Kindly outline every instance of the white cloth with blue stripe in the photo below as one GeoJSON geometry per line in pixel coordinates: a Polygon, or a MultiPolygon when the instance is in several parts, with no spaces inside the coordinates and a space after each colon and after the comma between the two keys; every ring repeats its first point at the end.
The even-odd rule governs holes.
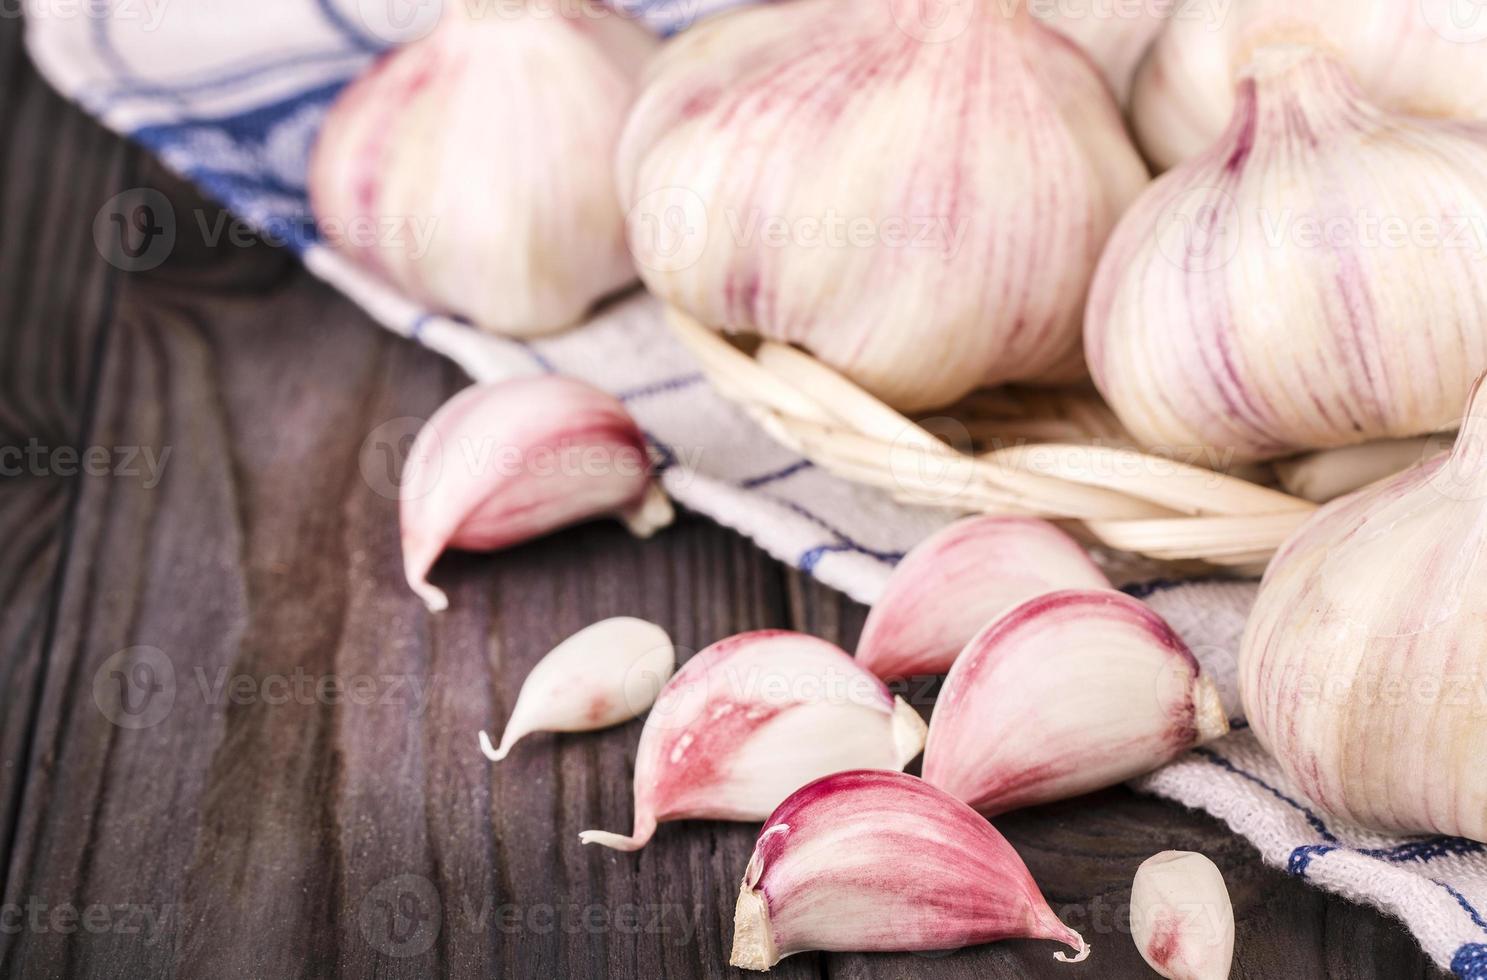
{"type": "MultiPolygon", "coordinates": [[[[644,295],[623,300],[575,332],[529,344],[498,340],[414,307],[317,243],[303,188],[309,147],[325,109],[341,86],[387,45],[425,30],[441,0],[193,0],[27,0],[28,44],[35,63],[55,87],[110,127],[133,138],[275,242],[282,242],[384,326],[454,358],[477,380],[551,369],[582,377],[620,395],[646,430],[666,468],[663,482],[678,501],[750,536],[767,551],[862,601],[872,601],[897,558],[949,518],[897,505],[880,493],[835,479],[775,444],[732,405],[714,393],[660,321],[657,305],[644,295]]],[[[1139,788],[1212,813],[1255,844],[1266,860],[1333,892],[1381,907],[1403,919],[1435,962],[1473,980],[1487,980],[1487,855],[1480,844],[1452,839],[1390,839],[1341,825],[1312,812],[1239,721],[1237,733],[1138,782],[1139,788]]],[[[1162,583],[1131,588],[1171,620],[1219,680],[1232,716],[1238,718],[1233,659],[1254,587],[1238,583],[1162,583]]],[[[663,35],[736,0],[627,1],[624,6],[663,35]]]]}

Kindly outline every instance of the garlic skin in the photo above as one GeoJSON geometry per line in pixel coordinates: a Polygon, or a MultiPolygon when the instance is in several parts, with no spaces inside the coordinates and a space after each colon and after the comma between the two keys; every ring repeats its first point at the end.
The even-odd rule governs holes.
{"type": "Polygon", "coordinates": [[[626,851],[638,850],[650,840],[659,822],[684,819],[762,820],[794,790],[817,777],[849,768],[903,769],[924,747],[925,725],[916,712],[840,649],[821,639],[786,631],[756,631],[720,641],[690,659],[662,691],[644,726],[636,756],[634,782],[634,832],[628,836],[596,830],[582,832],[580,840],[626,851]]]}
{"type": "Polygon", "coordinates": [[[1228,725],[1217,690],[1180,637],[1155,612],[1137,600],[1113,591],[1064,591],[1034,598],[1011,610],[976,636],[950,669],[932,717],[923,766],[924,779],[988,815],[1089,793],[1152,771],[1191,748],[1227,734],[1228,725]]]}
{"type": "Polygon", "coordinates": [[[538,662],[523,683],[497,749],[483,730],[479,735],[481,751],[493,762],[504,760],[518,739],[535,732],[586,732],[611,727],[633,719],[650,708],[660,690],[675,670],[675,651],[669,636],[658,626],[637,618],[619,617],[597,622],[566,639],[538,662]]]}
{"type": "Polygon", "coordinates": [[[440,408],[420,430],[410,450],[399,490],[401,534],[405,573],[411,587],[435,613],[448,607],[447,596],[428,582],[427,575],[443,550],[496,551],[595,517],[615,514],[638,536],[647,537],[674,519],[670,502],[653,482],[644,436],[619,400],[578,380],[555,374],[468,387],[440,408]]]}
{"type": "Polygon", "coordinates": [[[388,55],[341,94],[324,121],[311,160],[308,188],[318,230],[343,253],[433,310],[466,318],[482,328],[511,336],[533,336],[573,325],[601,297],[634,280],[611,168],[612,155],[642,67],[657,43],[635,24],[580,0],[518,0],[497,12],[480,3],[446,2],[443,18],[431,34],[388,55]]]}
{"type": "Polygon", "coordinates": [[[1137,72],[1130,98],[1131,120],[1144,154],[1161,171],[1203,153],[1226,128],[1235,107],[1234,82],[1255,49],[1284,42],[1304,44],[1335,52],[1354,73],[1370,100],[1385,108],[1411,115],[1464,119],[1487,119],[1487,21],[1460,0],[1367,0],[1348,4],[1331,0],[1228,0],[1207,10],[1182,8],[1168,23],[1137,72]]]}
{"type": "Polygon", "coordinates": [[[1137,67],[1173,12],[1179,0],[1144,0],[1136,4],[1110,4],[1102,0],[1060,0],[1055,4],[1033,3],[1030,8],[1034,16],[1047,25],[1079,44],[1101,71],[1119,103],[1126,104],[1137,67]]]}
{"type": "Polygon", "coordinates": [[[1054,954],[1062,962],[1081,962],[1090,951],[1083,939],[1057,919],[1014,849],[987,821],[959,801],[911,775],[887,771],[851,771],[829,775],[797,790],[775,810],[763,827],[743,879],[736,907],[731,966],[764,971],[786,956],[809,950],[868,952],[946,950],[1011,938],[1047,939],[1068,945],[1077,955],[1054,954]]]}
{"type": "Polygon", "coordinates": [[[1112,585],[1079,544],[1051,523],[1033,518],[978,516],[955,521],[918,545],[898,564],[867,618],[856,654],[858,663],[885,680],[945,673],[965,646],[988,623],[1016,605],[1039,594],[1070,589],[1109,589],[1112,585]]]}
{"type": "Polygon", "coordinates": [[[1231,901],[1221,872],[1208,857],[1194,852],[1166,851],[1147,859],[1138,870],[1133,881],[1131,899],[1131,929],[1136,946],[1152,969],[1168,980],[1228,980],[1232,966],[1234,939],[1234,919],[1231,901]]]}
{"type": "Polygon", "coordinates": [[[629,240],[643,279],[654,294],[714,329],[797,344],[898,409],[913,410],[946,405],[982,385],[1078,374],[1079,316],[1094,264],[1115,219],[1148,180],[1107,88],[1078,46],[1034,21],[1021,4],[930,0],[802,0],[750,7],[707,20],[668,44],[651,65],[618,150],[619,188],[629,215],[629,240]]]}
{"type": "Polygon", "coordinates": [[[1127,428],[1148,447],[1217,447],[1233,462],[1269,459],[1302,451],[1429,434],[1452,424],[1476,375],[1487,368],[1487,295],[1479,288],[1487,222],[1487,126],[1391,115],[1368,102],[1343,65],[1325,52],[1295,45],[1259,49],[1241,79],[1231,129],[1207,152],[1161,177],[1121,221],[1099,266],[1087,311],[1086,349],[1095,383],[1127,428]]]}
{"type": "Polygon", "coordinates": [[[1262,744],[1275,756],[1295,788],[1324,813],[1371,829],[1400,833],[1438,833],[1487,842],[1487,699],[1487,664],[1481,641],[1487,630],[1487,399],[1479,383],[1455,448],[1404,473],[1325,506],[1284,545],[1266,572],[1240,648],[1239,677],[1247,718],[1262,744]]]}

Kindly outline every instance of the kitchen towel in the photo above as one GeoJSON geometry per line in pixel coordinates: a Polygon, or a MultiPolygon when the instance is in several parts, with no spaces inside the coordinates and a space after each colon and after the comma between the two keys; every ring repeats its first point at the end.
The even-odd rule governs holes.
{"type": "MultiPolygon", "coordinates": [[[[526,344],[494,338],[416,307],[319,244],[305,194],[306,163],[318,125],[337,91],[384,49],[428,32],[442,0],[25,0],[28,48],[39,69],[57,89],[108,126],[143,145],[271,241],[293,250],[311,271],[345,293],[383,326],[449,356],[480,381],[524,372],[557,371],[582,377],[620,396],[645,429],[664,471],[664,486],[679,502],[749,536],[774,556],[863,602],[870,602],[901,555],[954,515],[898,505],[882,493],[837,479],[771,441],[743,412],[713,392],[686,351],[669,334],[652,299],[640,293],[610,305],[581,329],[526,344]]],[[[1255,585],[1232,582],[1156,582],[1127,585],[1127,591],[1149,601],[1186,637],[1220,685],[1237,731],[1136,783],[1138,788],[1210,812],[1252,842],[1267,861],[1336,893],[1376,906],[1403,919],[1435,962],[1463,977],[1487,980],[1487,857],[1481,844],[1450,838],[1387,838],[1328,820],[1306,805],[1243,724],[1234,682],[1234,658],[1255,585]]],[[[738,0],[616,1],[618,8],[664,36],[738,0]]],[[[139,188],[121,203],[105,203],[94,231],[106,235],[113,213],[169,231],[179,223],[163,195],[139,188]]],[[[164,260],[155,242],[120,261],[139,269],[164,260]]]]}

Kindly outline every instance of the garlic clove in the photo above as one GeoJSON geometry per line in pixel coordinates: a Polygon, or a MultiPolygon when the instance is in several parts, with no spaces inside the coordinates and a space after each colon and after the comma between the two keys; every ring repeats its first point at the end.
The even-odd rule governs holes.
{"type": "Polygon", "coordinates": [[[646,721],[637,751],[634,780],[634,828],[631,835],[585,830],[580,840],[626,851],[638,850],[649,841],[659,822],[684,819],[762,820],[793,790],[822,775],[850,768],[903,769],[923,748],[926,727],[916,712],[842,650],[823,640],[788,631],[758,631],[720,641],[688,660],[662,691],[646,721]]]}
{"type": "Polygon", "coordinates": [[[1275,474],[1283,488],[1292,495],[1317,503],[1326,503],[1380,480],[1397,474],[1435,453],[1429,450],[1434,446],[1438,451],[1449,445],[1451,436],[1430,436],[1403,440],[1385,440],[1331,450],[1325,450],[1278,462],[1274,466],[1275,474]]]}
{"type": "Polygon", "coordinates": [[[637,536],[645,537],[672,521],[671,503],[653,482],[644,437],[622,404],[615,398],[573,378],[549,375],[469,387],[442,406],[419,432],[410,451],[399,490],[401,532],[405,571],[411,588],[436,612],[448,608],[447,596],[428,582],[428,573],[443,550],[496,551],[590,518],[617,514],[637,536]]]}
{"type": "Polygon", "coordinates": [[[979,516],[956,521],[916,546],[897,567],[868,615],[857,651],[857,662],[881,677],[892,679],[944,673],[980,629],[1015,605],[1037,595],[1060,590],[1112,588],[1110,582],[1075,541],[1052,524],[1038,519],[979,516]]]}
{"type": "Polygon", "coordinates": [[[638,26],[584,2],[555,4],[548,0],[518,0],[498,12],[477,3],[450,3],[432,34],[390,54],[343,92],[322,123],[307,182],[318,231],[330,244],[423,304],[504,334],[528,337],[578,322],[594,301],[634,280],[611,168],[612,155],[643,64],[656,42],[638,26]]]}
{"type": "Polygon", "coordinates": [[[1393,115],[1368,102],[1344,65],[1328,53],[1299,45],[1256,50],[1240,83],[1231,128],[1206,153],[1164,175],[1128,212],[1110,241],[1092,288],[1086,321],[1086,349],[1093,379],[1126,427],[1143,445],[1169,448],[1215,447],[1234,463],[1385,439],[1408,438],[1439,431],[1453,421],[1476,375],[1487,367],[1487,299],[1480,288],[1481,231],[1487,230],[1487,126],[1393,115]]]}
{"type": "Polygon", "coordinates": [[[1189,749],[1228,733],[1228,725],[1217,690],[1180,637],[1148,606],[1119,592],[1108,591],[1064,591],[1034,598],[1010,610],[976,636],[951,667],[932,717],[923,767],[924,779],[988,815],[1071,797],[1107,787],[1156,769],[1189,749]]]}
{"type": "Polygon", "coordinates": [[[837,0],[803,0],[786,4],[761,4],[704,21],[667,45],[652,64],[618,150],[618,182],[629,216],[629,242],[650,291],[710,328],[797,344],[899,410],[944,406],[983,384],[1043,378],[1076,360],[1082,302],[1100,249],[1117,216],[1147,182],[1145,168],[1129,142],[1117,107],[1095,69],[1073,43],[1031,19],[1021,3],[903,0],[853,5],[837,0]]]}
{"type": "Polygon", "coordinates": [[[1126,103],[1137,66],[1172,14],[1179,0],[1147,0],[1141,4],[1111,5],[1094,0],[1062,0],[1056,4],[1039,3],[1028,6],[1032,13],[1046,24],[1078,43],[1100,69],[1116,98],[1122,105],[1126,103]]]}
{"type": "Polygon", "coordinates": [[[1234,79],[1256,47],[1281,43],[1306,44],[1335,52],[1355,74],[1368,97],[1387,109],[1422,116],[1470,119],[1487,118],[1487,24],[1473,3],[1456,0],[1419,0],[1368,3],[1365,8],[1329,0],[1237,0],[1207,6],[1185,5],[1169,21],[1136,74],[1131,95],[1132,123],[1144,153],[1161,170],[1203,153],[1223,131],[1235,108],[1234,79]]]}
{"type": "Polygon", "coordinates": [[[497,749],[483,730],[479,735],[481,750],[492,761],[502,761],[519,739],[534,732],[582,732],[606,728],[631,720],[647,710],[675,669],[675,649],[665,631],[647,621],[623,616],[594,623],[565,640],[539,661],[524,681],[497,749]]]}
{"type": "Polygon", "coordinates": [[[1479,380],[1453,450],[1323,507],[1287,541],[1266,571],[1240,647],[1239,681],[1247,718],[1262,744],[1274,755],[1294,788],[1320,812],[1367,828],[1398,833],[1436,833],[1487,842],[1487,701],[1478,695],[1487,687],[1487,661],[1481,654],[1487,613],[1487,394],[1479,380]]]}
{"type": "Polygon", "coordinates": [[[1234,919],[1231,901],[1221,872],[1209,858],[1193,852],[1165,851],[1146,860],[1137,871],[1132,885],[1130,921],[1135,944],[1150,967],[1167,980],[1227,980],[1231,972],[1234,941],[1234,919]]]}
{"type": "Polygon", "coordinates": [[[851,771],[829,775],[797,790],[775,810],[763,827],[743,879],[736,907],[731,966],[766,971],[782,958],[806,950],[873,952],[945,950],[1011,938],[1046,939],[1068,945],[1077,955],[1054,954],[1060,961],[1079,962],[1088,956],[1089,945],[1055,916],[1015,850],[986,820],[959,801],[914,776],[888,771],[851,771]]]}

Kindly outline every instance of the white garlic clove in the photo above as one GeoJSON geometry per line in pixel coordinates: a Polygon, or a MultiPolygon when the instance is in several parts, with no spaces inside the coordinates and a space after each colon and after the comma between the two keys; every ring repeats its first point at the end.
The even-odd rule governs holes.
{"type": "Polygon", "coordinates": [[[1131,95],[1131,119],[1144,153],[1161,170],[1203,153],[1226,127],[1234,110],[1234,79],[1256,47],[1280,43],[1302,43],[1333,51],[1354,71],[1370,99],[1391,110],[1423,116],[1475,119],[1487,118],[1487,25],[1475,3],[1456,0],[1416,0],[1354,4],[1325,0],[1236,0],[1210,5],[1185,5],[1168,23],[1137,72],[1131,95]]]}
{"type": "Polygon", "coordinates": [[[1293,786],[1322,812],[1372,829],[1402,833],[1436,833],[1487,841],[1487,703],[1487,660],[1482,653],[1487,611],[1487,395],[1479,381],[1455,448],[1400,475],[1328,504],[1297,531],[1276,556],[1265,575],[1240,648],[1239,677],[1246,714],[1254,732],[1279,762],[1293,786]]]}
{"type": "Polygon", "coordinates": [[[1232,905],[1222,874],[1210,859],[1194,852],[1166,851],[1149,858],[1139,867],[1132,885],[1130,920],[1133,939],[1144,960],[1159,974],[1169,980],[1228,980],[1233,960],[1234,924],[1232,905]]]}
{"type": "Polygon", "coordinates": [[[1177,6],[1179,0],[1147,0],[1138,4],[1112,5],[1096,0],[1062,0],[1055,4],[1039,3],[1029,4],[1031,12],[1046,24],[1078,43],[1100,69],[1116,98],[1122,105],[1126,103],[1137,67],[1177,6]]]}
{"type": "Polygon", "coordinates": [[[653,63],[619,145],[619,188],[629,212],[629,240],[643,279],[654,293],[709,327],[796,344],[903,411],[947,404],[983,384],[1043,378],[1076,358],[1083,300],[1098,254],[1118,215],[1146,183],[1145,168],[1128,140],[1117,105],[1078,46],[1031,19],[1021,3],[896,0],[863,4],[832,0],[756,5],[705,21],[670,43],[653,63]]]}
{"type": "Polygon", "coordinates": [[[979,630],[1012,607],[1039,594],[1062,590],[1111,588],[1111,584],[1078,543],[1049,522],[1031,518],[980,516],[955,521],[914,548],[898,565],[867,618],[856,654],[859,664],[888,679],[944,673],[979,630]]]}
{"type": "Polygon", "coordinates": [[[1046,939],[1068,945],[1077,955],[1054,954],[1060,961],[1079,962],[1088,956],[1088,944],[1054,915],[1016,851],[986,820],[959,801],[913,776],[890,771],[850,771],[824,777],[796,791],[775,810],[761,831],[740,887],[730,964],[747,969],[767,970],[785,956],[808,950],[869,952],[947,950],[1012,938],[1046,939]]]}
{"type": "Polygon", "coordinates": [[[1130,432],[1148,447],[1216,447],[1232,462],[1274,458],[1302,451],[1424,435],[1450,426],[1477,374],[1487,368],[1487,299],[1480,288],[1482,230],[1487,229],[1487,126],[1393,115],[1369,104],[1343,64],[1327,53],[1298,45],[1259,49],[1241,79],[1232,126],[1206,153],[1161,177],[1124,217],[1100,263],[1087,311],[1086,348],[1094,381],[1130,432]]]}
{"type": "Polygon", "coordinates": [[[320,235],[347,255],[427,306],[503,334],[525,336],[557,330],[579,320],[595,300],[634,280],[635,272],[624,242],[623,218],[613,186],[612,156],[643,62],[655,48],[655,41],[635,24],[583,2],[555,4],[548,0],[519,0],[499,11],[478,3],[446,3],[442,21],[430,35],[390,54],[348,88],[330,109],[318,137],[307,183],[320,235]]]}
{"type": "Polygon", "coordinates": [[[580,840],[626,851],[638,850],[649,841],[659,822],[684,819],[762,820],[792,791],[822,775],[851,768],[903,769],[923,748],[926,726],[915,711],[833,644],[805,635],[784,631],[758,631],[717,642],[688,661],[662,691],[646,721],[637,752],[634,780],[634,830],[629,836],[601,831],[584,831],[580,840]]]}
{"type": "Polygon", "coordinates": [[[1180,637],[1148,606],[1119,592],[1105,590],[1053,592],[1016,606],[976,636],[952,666],[933,713],[923,767],[925,779],[988,815],[1075,796],[1116,784],[1154,770],[1189,749],[1228,733],[1228,725],[1217,690],[1180,637]]]}
{"type": "Polygon", "coordinates": [[[672,505],[653,482],[644,436],[619,400],[573,378],[549,375],[468,387],[440,408],[420,431],[410,451],[399,490],[402,547],[407,582],[434,612],[448,608],[447,596],[428,582],[428,573],[443,550],[496,551],[591,518],[618,515],[637,536],[645,537],[672,521],[672,505]]]}
{"type": "Polygon", "coordinates": [[[598,730],[626,722],[648,710],[675,668],[675,650],[665,630],[645,621],[624,616],[595,623],[565,640],[540,660],[523,683],[497,749],[483,730],[479,735],[481,750],[492,761],[502,761],[519,739],[534,732],[578,732],[598,730]]]}
{"type": "Polygon", "coordinates": [[[1385,440],[1331,450],[1325,450],[1278,462],[1273,467],[1281,485],[1288,493],[1316,503],[1326,503],[1380,480],[1397,474],[1431,455],[1430,447],[1445,448],[1452,437],[1432,436],[1401,440],[1385,440]]]}

